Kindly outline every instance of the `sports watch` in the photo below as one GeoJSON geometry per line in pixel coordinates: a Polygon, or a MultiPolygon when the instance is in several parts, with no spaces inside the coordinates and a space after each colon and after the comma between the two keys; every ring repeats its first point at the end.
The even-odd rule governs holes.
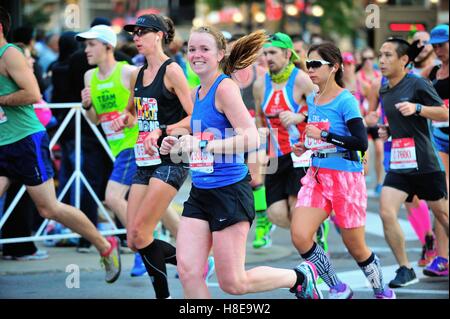
{"type": "Polygon", "coordinates": [[[329,132],[325,130],[322,130],[320,134],[321,140],[323,141],[327,141],[329,134],[329,132]]]}
{"type": "Polygon", "coordinates": [[[420,114],[422,110],[422,105],[418,103],[416,105],[416,109],[415,113],[416,115],[420,115],[420,114]]]}

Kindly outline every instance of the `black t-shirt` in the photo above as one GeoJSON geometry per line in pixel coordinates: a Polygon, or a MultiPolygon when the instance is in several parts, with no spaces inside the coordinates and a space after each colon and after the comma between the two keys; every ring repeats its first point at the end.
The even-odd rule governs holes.
{"type": "Polygon", "coordinates": [[[396,169],[391,167],[390,171],[402,174],[422,174],[434,172],[442,170],[437,152],[434,147],[431,140],[430,121],[424,117],[415,115],[407,116],[403,116],[395,106],[396,103],[405,102],[417,103],[427,106],[439,106],[443,105],[443,101],[439,96],[430,81],[412,74],[408,74],[395,86],[390,89],[388,84],[383,85],[380,90],[380,94],[392,137],[392,139],[413,138],[415,146],[415,152],[417,160],[417,168],[412,168],[396,169]]]}

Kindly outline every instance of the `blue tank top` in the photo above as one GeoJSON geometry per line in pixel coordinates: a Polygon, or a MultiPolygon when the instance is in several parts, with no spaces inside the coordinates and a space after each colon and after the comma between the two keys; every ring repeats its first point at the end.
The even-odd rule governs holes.
{"type": "MultiPolygon", "coordinates": [[[[215,104],[215,94],[218,86],[223,79],[228,78],[228,76],[221,74],[216,80],[206,95],[203,99],[199,99],[199,92],[200,86],[197,90],[191,121],[191,127],[194,134],[208,132],[213,133],[215,140],[228,138],[234,136],[233,128],[231,124],[224,114],[218,111],[215,104]]],[[[195,187],[203,189],[208,189],[217,188],[230,185],[239,182],[247,176],[248,170],[244,160],[244,153],[230,155],[214,154],[214,171],[211,173],[205,173],[192,171],[192,180],[195,187]]]]}

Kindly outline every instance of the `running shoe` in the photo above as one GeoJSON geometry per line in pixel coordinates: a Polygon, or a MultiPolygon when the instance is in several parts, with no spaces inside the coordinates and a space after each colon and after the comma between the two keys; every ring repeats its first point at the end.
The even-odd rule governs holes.
{"type": "Polygon", "coordinates": [[[434,260],[423,269],[423,274],[427,276],[436,277],[448,277],[448,259],[445,258],[440,256],[438,256],[434,258],[434,260]]]}
{"type": "Polygon", "coordinates": [[[142,259],[141,255],[139,253],[135,253],[134,263],[130,273],[131,277],[138,277],[144,275],[147,271],[142,259]]]}
{"type": "Polygon", "coordinates": [[[435,239],[434,235],[430,235],[428,233],[425,237],[425,244],[422,249],[422,252],[420,260],[418,262],[419,267],[423,267],[427,265],[433,261],[433,260],[437,255],[437,253],[435,247],[435,239]]]}
{"type": "Polygon", "coordinates": [[[394,291],[394,290],[391,289],[387,287],[385,287],[383,291],[380,293],[376,293],[375,296],[376,299],[396,299],[396,295],[394,291]]]}
{"type": "Polygon", "coordinates": [[[105,281],[108,283],[113,283],[119,278],[121,270],[120,249],[119,245],[119,241],[117,237],[106,237],[107,240],[111,245],[110,249],[106,253],[101,255],[101,259],[100,261],[102,266],[105,270],[106,274],[105,275],[105,281]]]}
{"type": "Polygon", "coordinates": [[[353,293],[351,289],[347,284],[343,283],[339,283],[339,284],[335,286],[330,288],[329,293],[329,299],[352,299],[353,293]]]}
{"type": "Polygon", "coordinates": [[[327,240],[329,231],[329,220],[327,219],[320,225],[316,233],[316,240],[317,244],[321,246],[326,253],[328,252],[328,244],[327,240]]]}
{"type": "Polygon", "coordinates": [[[269,220],[267,216],[263,217],[258,217],[257,220],[255,232],[255,238],[253,242],[253,248],[256,249],[263,248],[267,248],[271,246],[272,245],[271,234],[276,227],[276,226],[272,224],[269,220]]]}
{"type": "Polygon", "coordinates": [[[209,256],[207,262],[206,266],[205,264],[205,269],[203,277],[205,280],[207,284],[210,278],[213,274],[215,269],[215,261],[213,256],[209,256]]]}
{"type": "Polygon", "coordinates": [[[406,266],[402,266],[396,270],[396,277],[392,280],[390,281],[389,286],[391,288],[398,288],[408,286],[419,282],[419,280],[416,276],[415,272],[413,268],[407,268],[406,266]]]}
{"type": "Polygon", "coordinates": [[[290,292],[295,294],[298,299],[323,299],[322,293],[318,288],[317,284],[317,280],[318,276],[316,268],[312,262],[304,261],[294,269],[295,271],[303,274],[305,279],[302,284],[290,289],[290,292]]]}
{"type": "Polygon", "coordinates": [[[12,259],[19,261],[29,261],[40,260],[44,260],[49,258],[47,251],[38,249],[34,254],[21,256],[8,256],[12,259]]]}

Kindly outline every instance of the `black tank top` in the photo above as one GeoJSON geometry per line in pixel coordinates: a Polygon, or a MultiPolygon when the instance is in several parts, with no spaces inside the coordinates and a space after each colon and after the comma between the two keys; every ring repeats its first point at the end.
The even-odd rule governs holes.
{"type": "MultiPolygon", "coordinates": [[[[440,67],[440,65],[436,65],[431,71],[429,75],[429,78],[432,82],[435,89],[440,97],[444,100],[448,100],[449,98],[449,77],[448,77],[444,79],[437,79],[437,73],[440,67]]],[[[442,132],[448,135],[449,135],[449,128],[447,127],[445,128],[439,128],[442,132]]]]}
{"type": "MultiPolygon", "coordinates": [[[[144,65],[139,72],[136,81],[134,92],[134,101],[138,122],[139,132],[150,132],[162,125],[168,125],[176,123],[182,120],[187,115],[184,110],[182,105],[178,97],[167,89],[164,84],[164,76],[166,72],[166,66],[175,61],[171,59],[167,59],[161,66],[151,84],[147,86],[143,87],[143,74],[148,65],[144,65]]],[[[170,159],[170,156],[161,156],[162,161],[170,159]]],[[[161,145],[163,137],[158,140],[158,145],[161,145]]]]}

